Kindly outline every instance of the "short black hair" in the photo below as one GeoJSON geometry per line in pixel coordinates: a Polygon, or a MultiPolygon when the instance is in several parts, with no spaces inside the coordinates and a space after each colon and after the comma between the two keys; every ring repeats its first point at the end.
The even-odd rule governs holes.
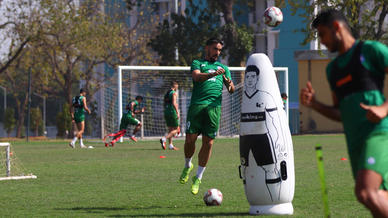
{"type": "Polygon", "coordinates": [[[257,77],[260,73],[260,72],[259,68],[255,65],[248,65],[246,68],[245,72],[256,72],[257,77]]]}
{"type": "Polygon", "coordinates": [[[223,41],[217,38],[214,37],[209,39],[206,41],[206,46],[207,46],[217,43],[218,45],[218,43],[222,45],[223,46],[224,45],[223,41]]]}
{"type": "Polygon", "coordinates": [[[80,90],[80,94],[84,92],[86,92],[82,87],[80,90]]]}
{"type": "Polygon", "coordinates": [[[134,99],[139,100],[143,100],[143,97],[141,96],[136,96],[136,98],[134,99]]]}
{"type": "Polygon", "coordinates": [[[281,97],[283,98],[287,98],[288,97],[286,93],[281,93],[281,97]]]}
{"type": "Polygon", "coordinates": [[[176,81],[171,81],[170,86],[173,87],[176,85],[178,85],[178,82],[176,81]]]}
{"type": "Polygon", "coordinates": [[[345,25],[348,30],[350,30],[349,24],[346,18],[342,12],[338,10],[331,8],[329,9],[327,9],[320,11],[313,21],[312,23],[312,27],[316,29],[319,25],[321,25],[331,27],[332,23],[335,21],[341,21],[346,24],[347,25],[345,25]]]}

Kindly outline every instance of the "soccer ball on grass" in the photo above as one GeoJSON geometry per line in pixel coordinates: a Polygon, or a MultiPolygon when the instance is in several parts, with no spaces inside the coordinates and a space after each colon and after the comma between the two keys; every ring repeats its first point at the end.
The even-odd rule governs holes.
{"type": "Polygon", "coordinates": [[[223,198],[222,192],[215,188],[213,188],[208,190],[204,193],[204,195],[203,200],[207,206],[217,206],[221,205],[223,198]]]}
{"type": "Polygon", "coordinates": [[[283,20],[283,16],[282,12],[279,8],[272,6],[274,7],[270,7],[265,10],[264,15],[265,24],[271,27],[275,27],[279,25],[283,20]]]}

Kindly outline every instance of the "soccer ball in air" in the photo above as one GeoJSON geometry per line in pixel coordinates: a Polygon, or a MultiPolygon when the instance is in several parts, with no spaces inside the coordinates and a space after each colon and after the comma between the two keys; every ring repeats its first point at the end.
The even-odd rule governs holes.
{"type": "Polygon", "coordinates": [[[203,200],[207,206],[217,206],[221,205],[223,198],[222,192],[215,188],[213,188],[208,190],[204,193],[204,195],[203,200]]]}
{"type": "Polygon", "coordinates": [[[272,6],[274,7],[270,7],[265,10],[264,15],[265,24],[271,27],[275,27],[279,25],[283,20],[283,16],[282,12],[279,8],[272,6]]]}

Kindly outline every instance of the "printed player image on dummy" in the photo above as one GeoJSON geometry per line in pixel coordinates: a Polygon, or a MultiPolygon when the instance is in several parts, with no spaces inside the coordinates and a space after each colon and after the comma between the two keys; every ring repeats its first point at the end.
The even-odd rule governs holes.
{"type": "Polygon", "coordinates": [[[287,119],[274,70],[269,58],[264,54],[252,54],[248,60],[244,80],[244,88],[241,107],[240,138],[239,144],[241,165],[240,168],[240,176],[243,180],[246,196],[250,206],[250,214],[277,214],[282,215],[293,214],[293,209],[292,202],[294,194],[294,182],[295,184],[294,171],[293,146],[287,119]]]}

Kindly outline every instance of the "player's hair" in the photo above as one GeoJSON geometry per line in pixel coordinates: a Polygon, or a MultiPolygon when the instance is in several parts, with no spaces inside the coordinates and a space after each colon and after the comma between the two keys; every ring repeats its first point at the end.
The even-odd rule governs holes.
{"type": "Polygon", "coordinates": [[[134,99],[139,100],[143,100],[143,97],[141,96],[136,96],[136,98],[134,99]]]}
{"type": "Polygon", "coordinates": [[[249,65],[247,66],[245,71],[248,72],[256,72],[257,77],[260,73],[260,71],[257,66],[253,65],[249,65]]]}
{"type": "Polygon", "coordinates": [[[334,21],[340,21],[344,23],[346,28],[350,31],[351,33],[349,24],[346,18],[342,12],[338,10],[330,8],[331,9],[326,9],[319,12],[319,13],[315,18],[312,23],[312,27],[316,29],[319,25],[328,26],[326,27],[331,27],[334,21]]]}
{"type": "Polygon", "coordinates": [[[285,93],[281,93],[281,97],[283,98],[287,98],[287,94],[285,93]]]}
{"type": "Polygon", "coordinates": [[[86,91],[82,88],[80,90],[80,94],[86,91]]]}
{"type": "Polygon", "coordinates": [[[217,43],[218,45],[218,43],[222,45],[223,46],[224,45],[223,41],[217,38],[214,37],[209,39],[206,41],[206,46],[207,46],[217,43]]]}
{"type": "Polygon", "coordinates": [[[171,81],[170,86],[173,87],[176,85],[178,85],[178,82],[176,81],[171,81]]]}

